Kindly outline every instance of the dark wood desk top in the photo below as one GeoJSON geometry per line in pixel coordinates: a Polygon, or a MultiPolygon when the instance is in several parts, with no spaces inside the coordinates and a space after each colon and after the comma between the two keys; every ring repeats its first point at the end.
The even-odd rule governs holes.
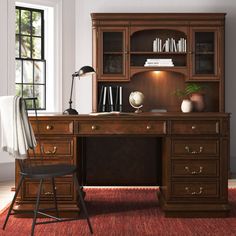
{"type": "MultiPolygon", "coordinates": [[[[140,120],[147,119],[180,119],[184,119],[189,118],[193,119],[195,118],[196,120],[201,118],[206,119],[225,118],[230,117],[230,113],[218,112],[193,112],[189,113],[175,112],[150,112],[132,113],[122,112],[120,113],[92,113],[88,114],[70,115],[65,115],[61,113],[39,113],[38,116],[42,119],[48,119],[54,117],[61,120],[62,119],[71,120],[87,120],[102,119],[100,120],[106,119],[110,120],[111,119],[135,119],[142,119],[140,120]]],[[[34,115],[31,116],[34,117],[34,115]]]]}

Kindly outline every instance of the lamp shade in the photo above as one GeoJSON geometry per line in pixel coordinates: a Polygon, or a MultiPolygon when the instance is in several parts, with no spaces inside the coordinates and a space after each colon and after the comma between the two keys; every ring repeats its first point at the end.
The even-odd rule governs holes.
{"type": "Polygon", "coordinates": [[[80,70],[74,73],[73,76],[78,76],[82,77],[88,75],[93,74],[95,73],[95,69],[94,71],[93,67],[89,66],[84,66],[80,68],[80,70]]]}

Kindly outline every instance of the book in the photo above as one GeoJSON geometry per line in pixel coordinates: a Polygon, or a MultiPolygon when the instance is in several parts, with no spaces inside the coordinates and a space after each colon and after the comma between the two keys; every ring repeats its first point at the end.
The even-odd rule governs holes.
{"type": "Polygon", "coordinates": [[[110,111],[114,111],[113,102],[113,101],[112,86],[109,86],[108,89],[108,106],[109,106],[108,110],[110,111]]]}
{"type": "Polygon", "coordinates": [[[165,66],[169,67],[168,66],[172,67],[170,66],[174,66],[173,62],[171,58],[156,58],[154,59],[147,59],[144,65],[146,67],[150,67],[161,66],[165,67],[165,66]]]}
{"type": "Polygon", "coordinates": [[[98,106],[98,110],[101,111],[102,111],[102,106],[103,96],[104,90],[104,86],[102,86],[100,90],[99,101],[98,106]]]}
{"type": "Polygon", "coordinates": [[[111,112],[93,112],[88,114],[91,116],[102,116],[117,115],[137,115],[137,113],[131,112],[123,112],[117,111],[113,111],[111,112]]]}
{"type": "Polygon", "coordinates": [[[119,88],[119,109],[120,113],[122,110],[123,102],[122,98],[123,94],[123,90],[122,92],[123,89],[121,85],[119,88]]]}
{"type": "Polygon", "coordinates": [[[106,102],[107,92],[107,88],[108,87],[104,86],[103,97],[102,107],[102,111],[105,112],[106,108],[106,102]]]}
{"type": "Polygon", "coordinates": [[[119,86],[116,86],[115,96],[115,100],[114,109],[116,111],[120,110],[118,109],[119,107],[119,86]]]}

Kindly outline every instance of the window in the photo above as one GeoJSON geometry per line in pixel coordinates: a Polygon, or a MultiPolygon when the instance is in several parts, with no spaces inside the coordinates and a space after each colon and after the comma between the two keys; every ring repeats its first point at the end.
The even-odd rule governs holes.
{"type": "MultiPolygon", "coordinates": [[[[16,6],[16,46],[15,50],[16,58],[16,76],[15,78],[16,94],[23,97],[37,97],[37,109],[42,110],[46,110],[46,61],[44,57],[44,11],[40,9],[22,7],[16,6]]],[[[32,109],[32,103],[27,105],[32,109]]]]}

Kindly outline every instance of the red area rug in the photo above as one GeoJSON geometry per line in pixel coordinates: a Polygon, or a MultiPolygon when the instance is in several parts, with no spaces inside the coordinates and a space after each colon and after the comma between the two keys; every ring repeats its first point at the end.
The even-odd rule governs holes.
{"type": "MultiPolygon", "coordinates": [[[[103,189],[86,189],[86,199],[87,205],[94,231],[94,236],[146,236],[144,235],[166,236],[170,235],[177,236],[225,236],[223,235],[231,236],[236,235],[236,189],[229,189],[229,198],[232,209],[229,218],[165,218],[158,205],[156,194],[156,190],[152,189],[103,189]]],[[[35,232],[35,236],[83,236],[90,235],[86,220],[75,221],[36,226],[35,232]]],[[[23,218],[15,218],[11,216],[5,231],[0,229],[0,236],[23,236],[30,235],[32,219],[23,218]]],[[[2,227],[6,212],[0,216],[0,226],[2,227]]]]}

